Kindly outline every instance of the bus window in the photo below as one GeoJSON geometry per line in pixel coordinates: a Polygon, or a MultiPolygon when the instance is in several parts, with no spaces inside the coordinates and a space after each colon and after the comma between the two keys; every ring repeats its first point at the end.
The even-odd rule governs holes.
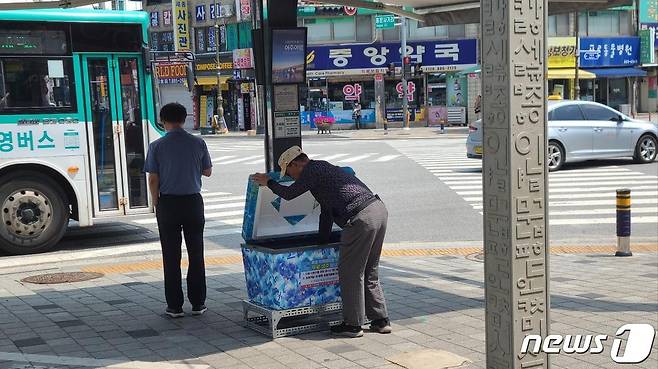
{"type": "Polygon", "coordinates": [[[39,112],[74,112],[75,105],[74,90],[72,86],[73,79],[72,62],[70,58],[50,58],[44,57],[28,58],[0,57],[0,114],[12,114],[25,113],[30,111],[39,112]]]}

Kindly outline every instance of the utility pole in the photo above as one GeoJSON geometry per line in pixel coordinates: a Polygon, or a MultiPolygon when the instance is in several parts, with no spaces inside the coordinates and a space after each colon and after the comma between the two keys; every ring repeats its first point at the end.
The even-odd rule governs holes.
{"type": "Polygon", "coordinates": [[[220,13],[220,3],[215,1],[215,38],[216,60],[217,86],[217,111],[218,119],[217,119],[220,131],[223,131],[224,127],[224,118],[223,99],[221,89],[220,66],[220,46],[221,42],[220,33],[219,17],[220,13]]]}
{"type": "Polygon", "coordinates": [[[405,61],[407,56],[407,50],[406,52],[407,43],[406,20],[405,16],[401,16],[400,30],[401,38],[401,79],[403,95],[402,99],[403,109],[403,122],[404,130],[410,130],[409,124],[408,107],[408,97],[407,99],[408,90],[405,61]]]}
{"type": "Polygon", "coordinates": [[[579,29],[579,13],[577,10],[575,13],[575,31],[576,39],[575,62],[575,73],[574,77],[575,87],[574,85],[575,93],[575,100],[580,100],[580,89],[579,78],[580,56],[580,52],[579,29]]]}

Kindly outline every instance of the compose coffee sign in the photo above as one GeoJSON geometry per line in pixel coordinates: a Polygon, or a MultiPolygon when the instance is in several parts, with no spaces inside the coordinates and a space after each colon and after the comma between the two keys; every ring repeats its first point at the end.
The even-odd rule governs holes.
{"type": "Polygon", "coordinates": [[[292,28],[290,29],[272,29],[272,83],[279,84],[305,83],[306,44],[306,28],[292,28]]]}

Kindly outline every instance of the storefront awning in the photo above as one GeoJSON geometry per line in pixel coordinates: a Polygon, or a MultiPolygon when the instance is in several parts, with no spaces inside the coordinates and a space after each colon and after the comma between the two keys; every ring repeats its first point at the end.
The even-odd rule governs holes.
{"type": "MultiPolygon", "coordinates": [[[[197,76],[196,79],[196,84],[199,85],[212,86],[216,86],[217,84],[217,77],[215,76],[197,76]]],[[[228,89],[227,82],[231,77],[229,76],[220,76],[220,81],[222,89],[224,90],[228,89]]]]}
{"type": "Polygon", "coordinates": [[[588,68],[587,71],[595,74],[599,78],[613,78],[636,77],[645,77],[647,74],[647,72],[641,69],[633,67],[624,67],[620,68],[588,68]]]}
{"type": "Polygon", "coordinates": [[[476,73],[481,73],[481,66],[479,65],[475,65],[475,66],[465,69],[459,72],[458,74],[463,75],[471,74],[476,73]]]}
{"type": "MultiPolygon", "coordinates": [[[[546,79],[575,79],[575,68],[549,68],[546,79]]],[[[579,79],[595,79],[596,75],[585,70],[579,69],[579,79]]]]}

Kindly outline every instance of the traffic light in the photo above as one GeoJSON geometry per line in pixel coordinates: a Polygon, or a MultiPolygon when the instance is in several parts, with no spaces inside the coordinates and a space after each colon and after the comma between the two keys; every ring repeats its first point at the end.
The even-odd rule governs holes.
{"type": "Polygon", "coordinates": [[[414,75],[418,76],[423,74],[422,68],[422,64],[423,63],[419,62],[415,64],[414,75]]]}
{"type": "Polygon", "coordinates": [[[386,71],[387,76],[392,77],[390,76],[395,76],[395,65],[394,63],[390,63],[388,67],[387,73],[386,71]]]}

